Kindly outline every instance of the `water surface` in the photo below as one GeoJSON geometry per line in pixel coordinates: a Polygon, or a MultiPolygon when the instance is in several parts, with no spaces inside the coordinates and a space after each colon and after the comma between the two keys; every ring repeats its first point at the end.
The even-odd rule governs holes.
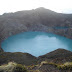
{"type": "Polygon", "coordinates": [[[29,53],[37,57],[41,55],[43,55],[56,49],[61,48],[66,49],[72,51],[72,40],[61,36],[56,35],[51,33],[37,32],[25,32],[18,34],[10,37],[3,41],[2,44],[3,45],[1,45],[5,52],[24,52],[29,53]]]}

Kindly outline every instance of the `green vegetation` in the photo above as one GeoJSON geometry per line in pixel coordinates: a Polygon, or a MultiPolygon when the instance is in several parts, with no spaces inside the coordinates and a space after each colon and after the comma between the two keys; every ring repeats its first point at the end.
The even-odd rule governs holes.
{"type": "Polygon", "coordinates": [[[52,65],[58,68],[58,69],[65,70],[72,70],[72,62],[67,62],[63,64],[57,64],[52,62],[42,61],[40,65],[40,67],[43,65],[52,65]]]}
{"type": "Polygon", "coordinates": [[[50,65],[57,66],[58,64],[51,62],[46,61],[42,61],[40,65],[40,67],[43,65],[50,65]]]}
{"type": "Polygon", "coordinates": [[[58,69],[66,70],[70,69],[68,70],[72,70],[72,62],[67,62],[63,64],[57,66],[58,69]]]}
{"type": "Polygon", "coordinates": [[[50,65],[50,67],[53,67],[57,69],[57,70],[61,70],[61,71],[65,70],[70,71],[72,70],[72,62],[67,62],[63,64],[58,64],[51,62],[46,61],[42,61],[40,64],[36,65],[25,66],[21,64],[18,64],[14,62],[10,62],[7,64],[0,66],[0,72],[41,72],[39,68],[40,68],[44,65],[45,66],[46,65],[50,65]]]}
{"type": "Polygon", "coordinates": [[[8,64],[0,66],[0,72],[29,72],[27,70],[23,65],[12,62],[9,62],[8,64]]]}
{"type": "Polygon", "coordinates": [[[21,64],[17,64],[15,69],[14,72],[28,72],[26,68],[22,65],[21,64]]]}
{"type": "Polygon", "coordinates": [[[0,72],[13,72],[17,64],[13,62],[8,62],[10,63],[0,66],[0,72]]]}

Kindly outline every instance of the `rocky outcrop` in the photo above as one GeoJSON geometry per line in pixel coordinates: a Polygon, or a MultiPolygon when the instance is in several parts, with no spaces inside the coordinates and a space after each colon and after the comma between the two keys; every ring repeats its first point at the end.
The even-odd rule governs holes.
{"type": "MultiPolygon", "coordinates": [[[[0,43],[5,39],[9,37],[10,36],[23,32],[30,31],[36,31],[47,32],[54,33],[59,35],[64,36],[68,38],[72,39],[72,15],[70,14],[63,14],[57,13],[47,9],[43,8],[38,8],[34,10],[21,11],[13,13],[9,13],[1,15],[0,18],[0,43]]],[[[1,44],[0,46],[1,48],[1,44]]]]}
{"type": "Polygon", "coordinates": [[[4,52],[2,48],[0,48],[0,53],[4,52]]]}
{"type": "Polygon", "coordinates": [[[0,45],[0,53],[4,52],[4,51],[1,47],[1,43],[0,45]]]}
{"type": "Polygon", "coordinates": [[[44,55],[38,57],[39,62],[47,60],[51,62],[60,63],[71,62],[72,60],[72,52],[69,51],[64,49],[59,49],[55,50],[51,52],[44,55]]]}

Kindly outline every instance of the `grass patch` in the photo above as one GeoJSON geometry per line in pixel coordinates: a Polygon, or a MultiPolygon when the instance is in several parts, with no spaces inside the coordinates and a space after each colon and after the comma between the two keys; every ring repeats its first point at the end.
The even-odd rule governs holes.
{"type": "Polygon", "coordinates": [[[67,70],[72,70],[72,62],[67,62],[63,64],[57,66],[58,69],[67,70]]]}
{"type": "Polygon", "coordinates": [[[40,67],[43,65],[52,65],[58,68],[58,69],[67,70],[72,70],[72,62],[67,62],[63,64],[58,64],[51,62],[46,61],[42,61],[40,65],[40,67]]]}
{"type": "Polygon", "coordinates": [[[14,72],[28,72],[28,70],[24,67],[26,66],[20,65],[22,64],[17,64],[15,69],[14,72]]]}
{"type": "Polygon", "coordinates": [[[28,72],[28,71],[25,67],[24,65],[19,64],[12,62],[8,62],[10,63],[0,66],[0,72],[28,72]]]}

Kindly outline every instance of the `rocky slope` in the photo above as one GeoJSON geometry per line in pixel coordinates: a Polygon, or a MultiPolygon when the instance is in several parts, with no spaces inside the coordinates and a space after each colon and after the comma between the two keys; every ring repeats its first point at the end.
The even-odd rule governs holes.
{"type": "Polygon", "coordinates": [[[41,63],[41,62],[46,60],[50,62],[58,63],[61,62],[59,63],[71,62],[72,60],[72,52],[69,51],[64,49],[58,49],[56,50],[41,56],[37,57],[32,56],[31,54],[18,52],[11,53],[9,52],[4,52],[0,53],[0,64],[6,63],[12,61],[16,62],[17,63],[28,65],[36,64],[37,63],[41,63]]]}
{"type": "Polygon", "coordinates": [[[0,53],[3,52],[4,52],[2,48],[0,46],[0,53]]]}
{"type": "Polygon", "coordinates": [[[68,38],[71,38],[72,40],[72,14],[63,14],[57,13],[47,9],[43,8],[38,8],[34,10],[21,11],[13,13],[9,13],[1,15],[0,18],[0,43],[5,39],[9,37],[10,36],[23,32],[28,31],[38,31],[49,32],[64,36],[68,38]]]}
{"type": "Polygon", "coordinates": [[[56,50],[55,50],[51,52],[44,55],[38,57],[38,60],[39,62],[47,60],[53,62],[57,63],[61,62],[59,63],[71,62],[72,60],[72,52],[69,51],[64,49],[58,49],[56,50]]]}
{"type": "Polygon", "coordinates": [[[3,64],[10,62],[15,62],[21,64],[30,65],[38,63],[37,62],[37,58],[31,55],[32,54],[18,52],[13,53],[7,52],[4,52],[0,53],[0,65],[3,64]]]}
{"type": "Polygon", "coordinates": [[[58,49],[54,51],[53,51],[42,56],[40,56],[37,58],[27,53],[5,53],[5,52],[0,54],[0,64],[3,66],[0,66],[0,72],[26,72],[21,70],[24,70],[21,68],[25,67],[27,67],[25,68],[29,71],[27,72],[72,72],[72,52],[69,51],[64,49],[58,49]],[[18,69],[17,71],[14,71],[17,65],[18,69]],[[9,64],[7,65],[6,66],[7,63],[9,64]],[[7,62],[11,62],[9,63],[7,62]],[[19,66],[18,64],[19,62],[19,66]],[[20,65],[21,64],[23,65],[20,65]]]}

